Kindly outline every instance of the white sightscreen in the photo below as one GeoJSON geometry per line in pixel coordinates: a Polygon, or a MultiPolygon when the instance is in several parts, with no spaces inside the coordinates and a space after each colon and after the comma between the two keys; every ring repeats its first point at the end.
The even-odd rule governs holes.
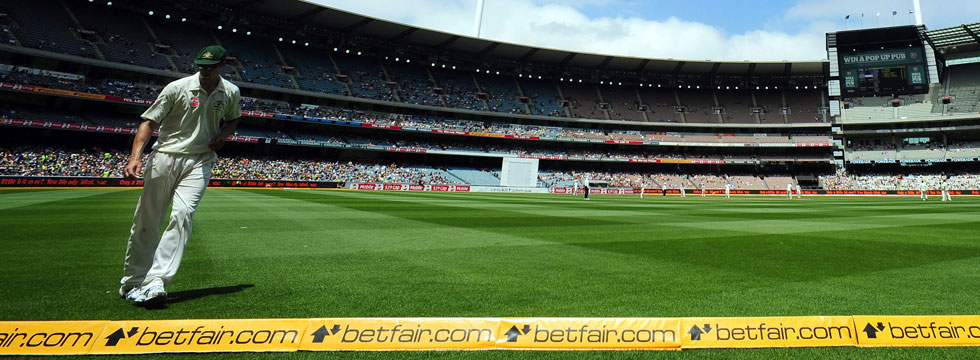
{"type": "Polygon", "coordinates": [[[503,158],[500,186],[534,187],[537,186],[538,178],[538,159],[514,158],[503,158]]]}

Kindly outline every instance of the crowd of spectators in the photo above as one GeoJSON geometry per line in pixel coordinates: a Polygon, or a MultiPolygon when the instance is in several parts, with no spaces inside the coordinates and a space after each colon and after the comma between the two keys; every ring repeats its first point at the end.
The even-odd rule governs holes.
{"type": "MultiPolygon", "coordinates": [[[[637,141],[665,141],[664,135],[673,135],[682,143],[685,136],[704,136],[704,134],[667,133],[657,132],[642,133],[634,131],[608,130],[508,123],[496,121],[476,121],[430,116],[366,112],[322,106],[296,105],[285,102],[245,97],[243,101],[243,110],[337,120],[364,122],[374,124],[407,127],[428,130],[460,131],[528,136],[557,140],[572,139],[580,139],[601,141],[622,139],[624,134],[637,141]]],[[[36,70],[22,69],[11,71],[0,71],[0,81],[75,91],[147,100],[154,100],[162,86],[155,84],[146,84],[110,79],[91,79],[81,76],[75,79],[47,75],[36,70]]],[[[382,83],[379,86],[388,92],[379,92],[381,98],[395,96],[390,86],[382,83]]],[[[755,135],[738,136],[746,143],[761,142],[755,135]]],[[[733,137],[715,137],[714,141],[730,143],[733,137]]],[[[456,101],[450,91],[446,96],[447,101],[456,101]]],[[[794,141],[783,136],[787,144],[794,141]]],[[[778,137],[769,136],[766,142],[778,137]]]]}
{"type": "MultiPolygon", "coordinates": [[[[328,161],[309,159],[280,159],[267,157],[221,156],[213,169],[212,179],[251,180],[320,181],[415,184],[462,184],[462,182],[442,170],[423,166],[413,167],[400,165],[328,161]]],[[[14,147],[0,147],[0,175],[19,176],[122,177],[122,171],[128,160],[128,152],[121,149],[105,149],[97,147],[67,148],[57,148],[37,146],[18,146],[14,147]]],[[[142,158],[145,164],[147,155],[142,158]]]]}
{"type": "Polygon", "coordinates": [[[819,182],[822,188],[830,190],[909,190],[918,191],[924,186],[930,190],[940,190],[944,187],[959,190],[980,188],[980,177],[976,174],[920,174],[898,175],[874,174],[862,175],[850,174],[843,170],[839,170],[835,175],[819,176],[819,182]]]}
{"type": "MultiPolygon", "coordinates": [[[[244,180],[249,179],[296,181],[321,181],[410,184],[463,184],[464,182],[441,169],[425,166],[407,166],[391,163],[387,164],[331,161],[297,158],[291,159],[245,156],[222,156],[215,165],[212,177],[216,179],[244,180]]],[[[123,168],[128,160],[128,152],[121,149],[110,149],[95,147],[71,148],[59,148],[36,146],[0,147],[0,175],[21,176],[121,177],[123,168]]],[[[684,187],[696,190],[703,182],[713,189],[718,184],[731,183],[735,189],[755,189],[761,180],[754,176],[729,177],[714,175],[694,175],[629,172],[573,171],[543,172],[539,176],[541,185],[552,187],[572,186],[586,178],[600,186],[635,188],[657,188],[666,183],[669,188],[684,187]]],[[[930,190],[938,190],[944,187],[951,189],[980,189],[980,176],[972,174],[855,175],[840,171],[833,175],[819,176],[819,182],[822,188],[829,190],[919,190],[923,185],[930,190]]],[[[489,168],[488,173],[497,171],[489,168]]]]}

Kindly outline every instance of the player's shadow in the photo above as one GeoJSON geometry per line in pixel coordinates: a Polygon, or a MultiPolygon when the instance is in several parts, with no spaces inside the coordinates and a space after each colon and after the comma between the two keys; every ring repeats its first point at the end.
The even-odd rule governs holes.
{"type": "Polygon", "coordinates": [[[254,284],[238,284],[240,285],[217,287],[205,288],[181,291],[169,293],[166,301],[154,304],[146,304],[144,307],[148,309],[161,309],[165,308],[169,305],[191,300],[193,300],[208,296],[230,294],[242,291],[248,288],[254,287],[254,284]]]}

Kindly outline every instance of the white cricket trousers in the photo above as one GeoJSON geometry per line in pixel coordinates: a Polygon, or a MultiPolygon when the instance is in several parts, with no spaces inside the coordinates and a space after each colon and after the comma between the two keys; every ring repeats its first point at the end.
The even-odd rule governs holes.
{"type": "Polygon", "coordinates": [[[120,282],[123,287],[147,285],[154,279],[161,279],[165,285],[170,283],[180,264],[185,246],[191,234],[194,213],[206,189],[217,155],[213,152],[189,155],[164,153],[152,151],[146,164],[143,190],[136,209],[124,261],[124,275],[120,282]],[[161,237],[160,229],[171,201],[173,205],[168,224],[161,237]]]}

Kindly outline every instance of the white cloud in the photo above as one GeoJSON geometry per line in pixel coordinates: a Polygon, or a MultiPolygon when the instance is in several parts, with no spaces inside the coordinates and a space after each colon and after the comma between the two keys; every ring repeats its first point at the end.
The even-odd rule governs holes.
{"type": "MultiPolygon", "coordinates": [[[[890,25],[892,10],[899,11],[895,24],[908,23],[907,14],[912,5],[909,0],[801,0],[778,17],[760,24],[760,29],[732,35],[715,26],[674,17],[659,21],[630,16],[592,18],[578,9],[585,6],[615,6],[621,0],[574,0],[570,2],[557,2],[549,0],[486,0],[481,37],[511,43],[582,52],[651,58],[667,58],[701,60],[759,61],[774,60],[818,60],[826,57],[824,42],[825,32],[843,29],[843,15],[850,13],[852,17],[848,24],[852,29],[858,27],[860,13],[865,13],[865,26],[874,26],[874,13],[881,12],[881,25],[890,25]],[[782,30],[787,28],[800,29],[793,32],[782,30]]],[[[411,1],[351,0],[313,0],[325,5],[376,17],[441,31],[472,36],[476,0],[415,0],[411,1]]],[[[949,26],[948,9],[957,9],[953,17],[969,23],[980,17],[980,1],[950,0],[945,2],[924,1],[923,8],[927,25],[932,20],[943,25],[933,27],[949,26]]]]}

